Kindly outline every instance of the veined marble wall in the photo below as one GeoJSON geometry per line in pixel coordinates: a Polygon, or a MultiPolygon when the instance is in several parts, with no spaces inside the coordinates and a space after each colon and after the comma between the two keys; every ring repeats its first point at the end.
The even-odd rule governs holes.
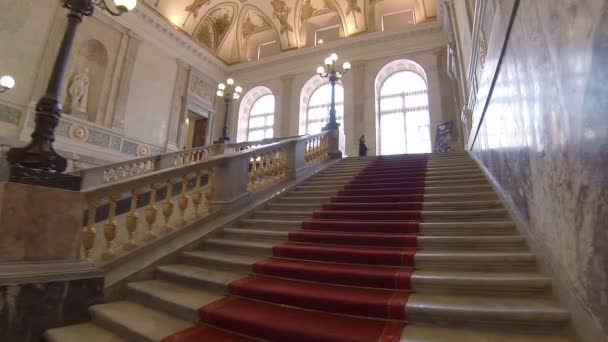
{"type": "Polygon", "coordinates": [[[555,276],[567,284],[594,318],[595,324],[608,334],[608,183],[608,2],[600,0],[557,1],[553,0],[521,0],[515,19],[495,88],[471,152],[486,167],[529,230],[529,234],[543,250],[554,269],[555,276]]]}

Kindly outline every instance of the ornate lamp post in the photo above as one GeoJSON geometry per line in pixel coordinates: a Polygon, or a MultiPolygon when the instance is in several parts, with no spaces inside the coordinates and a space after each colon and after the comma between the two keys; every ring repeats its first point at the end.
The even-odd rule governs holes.
{"type": "Polygon", "coordinates": [[[331,105],[330,112],[330,118],[328,123],[323,129],[324,131],[336,129],[340,126],[336,119],[335,96],[335,86],[338,81],[350,70],[351,66],[350,62],[345,62],[341,69],[336,63],[338,59],[338,54],[332,53],[329,57],[325,59],[324,66],[319,66],[317,69],[317,74],[324,78],[329,78],[330,83],[332,87],[331,105]]]}
{"type": "Polygon", "coordinates": [[[115,16],[121,15],[133,9],[137,4],[137,0],[113,0],[114,5],[108,5],[106,0],[60,0],[63,7],[68,9],[68,23],[47,87],[45,95],[39,100],[36,106],[35,125],[29,144],[21,148],[12,148],[8,151],[7,158],[10,164],[21,166],[20,171],[11,170],[11,180],[24,180],[30,183],[44,183],[43,178],[51,178],[66,169],[68,160],[56,153],[52,145],[55,139],[54,131],[59,122],[62,108],[61,102],[61,92],[67,65],[78,25],[82,22],[83,18],[92,15],[96,7],[100,8],[115,16]]]}
{"type": "Polygon", "coordinates": [[[0,94],[6,92],[11,89],[15,86],[15,82],[14,78],[9,75],[5,75],[0,77],[0,94]]]}
{"type": "Polygon", "coordinates": [[[242,87],[235,85],[233,78],[227,78],[226,84],[220,83],[217,90],[217,97],[224,98],[225,104],[225,113],[223,126],[222,135],[215,143],[226,143],[231,139],[228,137],[227,130],[228,130],[227,121],[229,113],[229,105],[233,100],[238,101],[242,92],[242,87]]]}

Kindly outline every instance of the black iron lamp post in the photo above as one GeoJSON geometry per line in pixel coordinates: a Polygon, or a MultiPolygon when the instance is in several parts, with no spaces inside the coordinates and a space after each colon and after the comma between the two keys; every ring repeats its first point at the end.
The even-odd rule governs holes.
{"type": "Polygon", "coordinates": [[[235,85],[233,78],[227,78],[226,84],[220,83],[217,90],[217,97],[224,98],[225,104],[225,113],[223,126],[222,135],[215,143],[227,143],[230,139],[228,136],[228,127],[229,105],[233,100],[238,101],[242,92],[242,87],[235,85]]]}
{"type": "Polygon", "coordinates": [[[15,171],[15,168],[11,169],[11,180],[18,181],[23,180],[17,178],[28,178],[25,182],[29,183],[44,184],[43,180],[35,181],[37,177],[50,178],[66,170],[67,160],[54,151],[53,144],[55,138],[54,131],[59,122],[62,110],[61,99],[61,92],[67,65],[78,25],[82,22],[83,18],[92,15],[96,7],[100,8],[115,16],[121,15],[133,9],[137,4],[137,0],[113,0],[113,5],[108,5],[106,0],[60,0],[63,7],[68,9],[68,23],[47,87],[45,95],[36,104],[35,127],[28,145],[20,148],[11,148],[7,154],[7,159],[10,164],[17,166],[20,171],[15,171]]]}
{"type": "Polygon", "coordinates": [[[336,63],[338,59],[338,54],[333,53],[329,57],[325,59],[324,66],[319,66],[317,69],[317,74],[324,78],[329,78],[330,83],[332,87],[332,91],[330,112],[330,116],[328,124],[323,128],[323,131],[338,129],[340,125],[336,119],[335,96],[335,86],[338,81],[350,70],[351,66],[350,62],[345,62],[341,69],[336,63]]]}

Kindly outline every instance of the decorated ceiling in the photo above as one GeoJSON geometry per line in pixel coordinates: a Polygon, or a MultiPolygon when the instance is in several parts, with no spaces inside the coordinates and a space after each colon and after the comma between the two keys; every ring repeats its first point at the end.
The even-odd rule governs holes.
{"type": "Polygon", "coordinates": [[[257,50],[260,45],[274,43],[276,52],[314,45],[310,38],[310,32],[328,27],[336,27],[340,38],[346,38],[360,33],[378,31],[382,30],[378,17],[385,13],[400,13],[404,11],[412,11],[416,23],[431,20],[437,16],[436,0],[141,0],[146,5],[165,18],[178,29],[183,31],[227,63],[232,64],[252,59],[252,49],[257,50]]]}

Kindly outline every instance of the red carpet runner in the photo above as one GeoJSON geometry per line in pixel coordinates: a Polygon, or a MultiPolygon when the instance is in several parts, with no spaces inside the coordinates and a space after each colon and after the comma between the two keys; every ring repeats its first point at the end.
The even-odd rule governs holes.
{"type": "Polygon", "coordinates": [[[380,157],[362,171],[307,221],[303,222],[302,230],[290,232],[288,242],[273,246],[273,257],[256,263],[253,267],[253,274],[229,284],[230,296],[200,308],[200,324],[166,338],[162,342],[247,341],[259,340],[301,342],[323,341],[332,342],[395,342],[399,340],[405,323],[405,305],[408,299],[409,279],[413,268],[418,229],[424,198],[424,189],[427,161],[425,156],[406,156],[380,157]]]}

